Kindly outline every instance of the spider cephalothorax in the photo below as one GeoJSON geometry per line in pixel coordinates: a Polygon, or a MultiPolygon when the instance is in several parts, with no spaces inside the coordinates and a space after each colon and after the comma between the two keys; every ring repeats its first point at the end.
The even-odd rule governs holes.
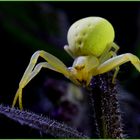
{"type": "Polygon", "coordinates": [[[74,61],[72,67],[66,67],[64,63],[54,56],[47,52],[43,51],[39,51],[35,52],[32,56],[29,64],[19,84],[19,87],[15,96],[12,107],[13,105],[14,107],[18,98],[19,100],[19,105],[21,110],[22,108],[22,89],[40,72],[41,68],[47,68],[55,71],[61,73],[70,80],[77,85],[84,86],[88,86],[92,77],[99,74],[105,73],[115,68],[115,72],[113,78],[113,83],[114,81],[119,69],[119,66],[129,61],[134,65],[136,69],[140,72],[140,61],[137,56],[134,55],[129,53],[118,55],[116,54],[119,48],[114,42],[114,31],[113,27],[110,22],[109,23],[106,19],[99,17],[88,17],[77,21],[70,28],[68,32],[68,45],[64,46],[64,48],[68,53],[70,55],[74,58],[74,61]],[[37,61],[39,57],[45,58],[45,62],[42,62],[36,65],[37,61]]]}

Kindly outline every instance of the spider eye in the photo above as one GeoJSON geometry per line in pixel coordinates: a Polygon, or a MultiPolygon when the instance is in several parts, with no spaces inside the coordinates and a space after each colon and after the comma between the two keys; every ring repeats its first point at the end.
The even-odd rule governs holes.
{"type": "Polygon", "coordinates": [[[75,66],[74,68],[78,71],[79,71],[85,68],[85,66],[75,66]]]}

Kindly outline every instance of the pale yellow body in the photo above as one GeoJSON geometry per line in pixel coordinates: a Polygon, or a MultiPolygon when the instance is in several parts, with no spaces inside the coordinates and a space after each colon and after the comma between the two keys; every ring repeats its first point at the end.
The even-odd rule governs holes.
{"type": "Polygon", "coordinates": [[[112,26],[106,19],[99,17],[86,17],[88,18],[81,19],[76,22],[69,28],[67,38],[69,46],[65,46],[64,49],[74,58],[78,56],[92,55],[98,57],[101,55],[106,48],[107,45],[112,44],[112,43],[114,40],[114,30],[112,26]]]}
{"type": "Polygon", "coordinates": [[[64,63],[54,56],[49,53],[42,50],[34,53],[24,74],[19,84],[19,87],[16,93],[12,106],[14,107],[17,101],[18,98],[19,102],[19,106],[21,110],[22,108],[22,91],[25,86],[39,73],[42,68],[47,68],[63,74],[63,75],[77,85],[86,87],[87,86],[88,86],[93,76],[105,73],[113,69],[116,69],[115,74],[114,72],[113,83],[114,81],[119,69],[119,66],[129,61],[134,65],[136,69],[140,72],[140,61],[138,57],[132,54],[128,53],[120,55],[117,56],[117,52],[119,48],[113,41],[114,39],[114,32],[113,28],[110,23],[106,20],[102,18],[98,17],[90,17],[78,21],[71,27],[68,34],[68,38],[69,46],[65,46],[65,50],[75,59],[73,64],[72,67],[67,68],[64,63]],[[77,46],[79,48],[79,44],[77,45],[77,39],[75,42],[75,38],[70,35],[75,34],[81,34],[82,30],[86,32],[87,36],[84,40],[80,39],[83,44],[79,53],[77,50],[77,46]],[[36,65],[37,61],[39,57],[40,57],[44,58],[45,62],[42,62],[36,65]],[[91,29],[96,31],[91,31],[85,28],[89,27],[85,23],[89,24],[89,23],[95,28],[91,28],[91,29]],[[80,27],[76,33],[73,33],[74,31],[72,27],[76,28],[75,27],[75,24],[79,26],[80,27]],[[105,41],[102,39],[100,39],[100,37],[104,37],[105,41]],[[93,44],[95,40],[96,44],[93,44]],[[102,35],[102,31],[103,29],[103,33],[102,35]],[[96,32],[96,35],[92,35],[95,34],[96,32]],[[94,22],[91,21],[93,20],[94,22]]]}

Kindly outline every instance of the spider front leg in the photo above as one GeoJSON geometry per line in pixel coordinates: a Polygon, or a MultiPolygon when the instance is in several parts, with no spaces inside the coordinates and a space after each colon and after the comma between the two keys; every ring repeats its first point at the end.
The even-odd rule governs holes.
{"type": "Polygon", "coordinates": [[[140,61],[138,57],[130,53],[125,53],[127,54],[121,54],[123,55],[116,56],[112,58],[111,58],[100,65],[97,69],[95,73],[96,75],[98,74],[102,74],[107,72],[125,63],[130,61],[140,73],[140,61]]]}
{"type": "Polygon", "coordinates": [[[14,106],[18,98],[19,100],[19,105],[20,109],[24,108],[22,106],[22,90],[35,76],[39,73],[42,68],[47,68],[53,70],[57,72],[60,72],[58,71],[52,67],[51,68],[51,64],[50,66],[47,62],[44,62],[37,64],[32,72],[30,73],[29,74],[27,78],[25,78],[26,80],[25,82],[23,78],[22,81],[24,81],[22,84],[22,88],[20,85],[19,88],[17,91],[16,95],[14,99],[12,107],[13,106],[14,106]]]}
{"type": "Polygon", "coordinates": [[[22,108],[22,90],[31,80],[32,79],[38,74],[41,69],[42,68],[44,67],[61,73],[68,78],[69,78],[70,74],[69,70],[67,68],[64,64],[63,62],[62,62],[54,56],[44,51],[38,51],[36,52],[35,52],[31,58],[30,62],[21,80],[19,84],[19,87],[14,98],[14,100],[12,106],[13,107],[14,107],[18,98],[19,98],[19,106],[21,110],[22,108]],[[39,57],[39,56],[45,59],[48,62],[40,63],[35,67],[36,64],[39,57]]]}

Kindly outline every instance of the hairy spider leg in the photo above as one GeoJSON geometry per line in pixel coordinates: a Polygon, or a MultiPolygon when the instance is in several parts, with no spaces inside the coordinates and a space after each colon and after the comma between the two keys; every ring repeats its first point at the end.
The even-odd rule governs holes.
{"type": "Polygon", "coordinates": [[[19,105],[21,110],[22,108],[22,90],[33,77],[41,70],[38,69],[41,69],[43,67],[50,68],[48,69],[54,70],[61,73],[66,77],[69,78],[70,74],[69,70],[67,68],[64,63],[54,56],[44,51],[39,51],[35,52],[32,56],[28,66],[19,84],[19,87],[14,98],[13,102],[12,107],[14,107],[19,96],[19,105]],[[34,69],[35,66],[39,57],[39,56],[45,59],[48,63],[42,63],[35,68],[37,69],[34,69]],[[33,73],[31,72],[34,71],[33,73]]]}
{"type": "Polygon", "coordinates": [[[95,75],[96,73],[96,75],[105,73],[125,63],[130,61],[140,73],[140,61],[138,57],[130,53],[126,53],[126,54],[119,55],[112,58],[111,58],[100,65],[99,66],[96,70],[95,75]]]}

